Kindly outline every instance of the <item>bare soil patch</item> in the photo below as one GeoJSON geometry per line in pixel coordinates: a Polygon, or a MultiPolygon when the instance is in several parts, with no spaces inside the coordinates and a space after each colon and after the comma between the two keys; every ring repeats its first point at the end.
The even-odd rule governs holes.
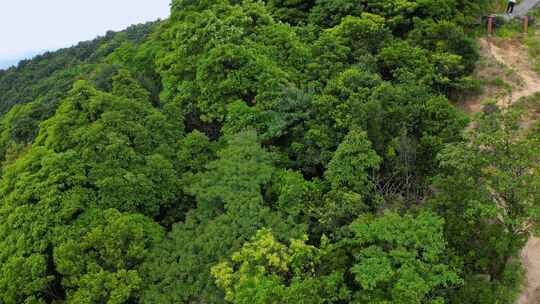
{"type": "Polygon", "coordinates": [[[526,270],[526,285],[518,302],[520,304],[540,304],[540,238],[534,237],[531,238],[522,252],[522,263],[526,270]]]}
{"type": "Polygon", "coordinates": [[[459,107],[468,113],[473,113],[481,111],[483,102],[488,99],[493,99],[497,100],[498,105],[502,107],[508,107],[523,97],[530,96],[537,92],[540,92],[540,75],[533,70],[532,64],[527,52],[522,42],[516,39],[488,38],[481,38],[479,44],[482,58],[475,73],[474,77],[482,82],[484,86],[484,90],[482,94],[468,99],[460,103],[459,107]]]}

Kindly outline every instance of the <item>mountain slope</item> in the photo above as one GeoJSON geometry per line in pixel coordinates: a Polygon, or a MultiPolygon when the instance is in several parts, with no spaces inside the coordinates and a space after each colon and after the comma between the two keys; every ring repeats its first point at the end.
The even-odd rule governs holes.
{"type": "Polygon", "coordinates": [[[532,227],[538,194],[538,138],[521,136],[513,115],[496,109],[480,114],[474,130],[467,130],[470,120],[448,100],[475,86],[471,76],[479,56],[475,42],[466,31],[489,1],[415,0],[262,2],[173,0],[171,18],[151,25],[141,26],[37,58],[0,74],[0,104],[5,113],[0,120],[0,303],[466,303],[510,303],[519,288],[519,266],[514,263],[532,227]]]}
{"type": "Polygon", "coordinates": [[[101,62],[110,54],[123,43],[128,42],[138,44],[145,40],[155,23],[148,23],[130,27],[122,32],[116,33],[111,31],[104,36],[91,41],[81,42],[77,46],[39,55],[29,60],[23,60],[15,67],[0,71],[0,113],[6,113],[13,105],[34,101],[38,98],[45,98],[42,103],[56,105],[63,96],[46,96],[50,91],[67,93],[76,78],[89,73],[91,69],[90,65],[101,62]]]}

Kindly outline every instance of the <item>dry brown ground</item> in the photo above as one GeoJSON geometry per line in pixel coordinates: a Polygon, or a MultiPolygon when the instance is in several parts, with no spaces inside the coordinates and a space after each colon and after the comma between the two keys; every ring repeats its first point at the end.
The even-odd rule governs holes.
{"type": "Polygon", "coordinates": [[[533,237],[531,238],[522,252],[522,262],[527,272],[526,276],[526,280],[524,289],[519,299],[518,304],[540,304],[540,238],[533,237]]]}
{"type": "Polygon", "coordinates": [[[488,99],[494,99],[498,101],[499,106],[506,107],[514,103],[523,97],[529,96],[540,91],[540,76],[532,69],[530,59],[528,55],[527,50],[523,47],[523,43],[515,39],[485,38],[481,38],[479,44],[482,58],[478,67],[475,73],[475,77],[483,82],[484,86],[484,90],[483,94],[468,99],[460,103],[460,107],[467,113],[474,113],[482,110],[482,102],[488,99]]]}
{"type": "Polygon", "coordinates": [[[540,75],[533,70],[531,65],[531,61],[526,49],[525,50],[521,43],[517,43],[513,41],[515,43],[504,43],[499,46],[495,43],[490,43],[491,53],[496,60],[505,64],[505,65],[518,72],[519,77],[522,79],[522,86],[511,92],[509,98],[501,100],[499,106],[509,106],[505,102],[512,104],[519,100],[520,98],[530,96],[540,91],[540,75]]]}

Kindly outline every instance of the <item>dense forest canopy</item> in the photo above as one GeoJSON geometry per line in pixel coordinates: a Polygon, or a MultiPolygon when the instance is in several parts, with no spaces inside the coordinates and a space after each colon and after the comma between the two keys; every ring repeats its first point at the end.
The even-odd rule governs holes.
{"type": "Polygon", "coordinates": [[[443,303],[513,303],[522,272],[516,258],[537,223],[540,194],[539,134],[521,132],[518,111],[490,107],[472,121],[449,101],[475,85],[471,75],[479,56],[476,45],[465,29],[477,21],[490,0],[330,0],[284,1],[172,0],[170,19],[138,26],[20,63],[0,74],[0,303],[266,303],[394,303],[398,304],[443,303]]]}

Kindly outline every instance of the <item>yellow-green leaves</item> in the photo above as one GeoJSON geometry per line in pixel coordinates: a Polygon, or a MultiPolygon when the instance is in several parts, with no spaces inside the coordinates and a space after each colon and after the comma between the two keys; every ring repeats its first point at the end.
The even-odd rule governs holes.
{"type": "Polygon", "coordinates": [[[306,244],[305,240],[291,240],[289,245],[284,244],[275,239],[271,231],[267,229],[258,230],[256,235],[239,250],[232,255],[231,261],[218,264],[212,268],[212,274],[220,288],[225,291],[227,301],[231,303],[254,303],[258,304],[269,303],[324,303],[346,297],[348,293],[341,284],[343,279],[338,272],[329,275],[318,273],[320,265],[320,259],[324,251],[306,244]]]}

